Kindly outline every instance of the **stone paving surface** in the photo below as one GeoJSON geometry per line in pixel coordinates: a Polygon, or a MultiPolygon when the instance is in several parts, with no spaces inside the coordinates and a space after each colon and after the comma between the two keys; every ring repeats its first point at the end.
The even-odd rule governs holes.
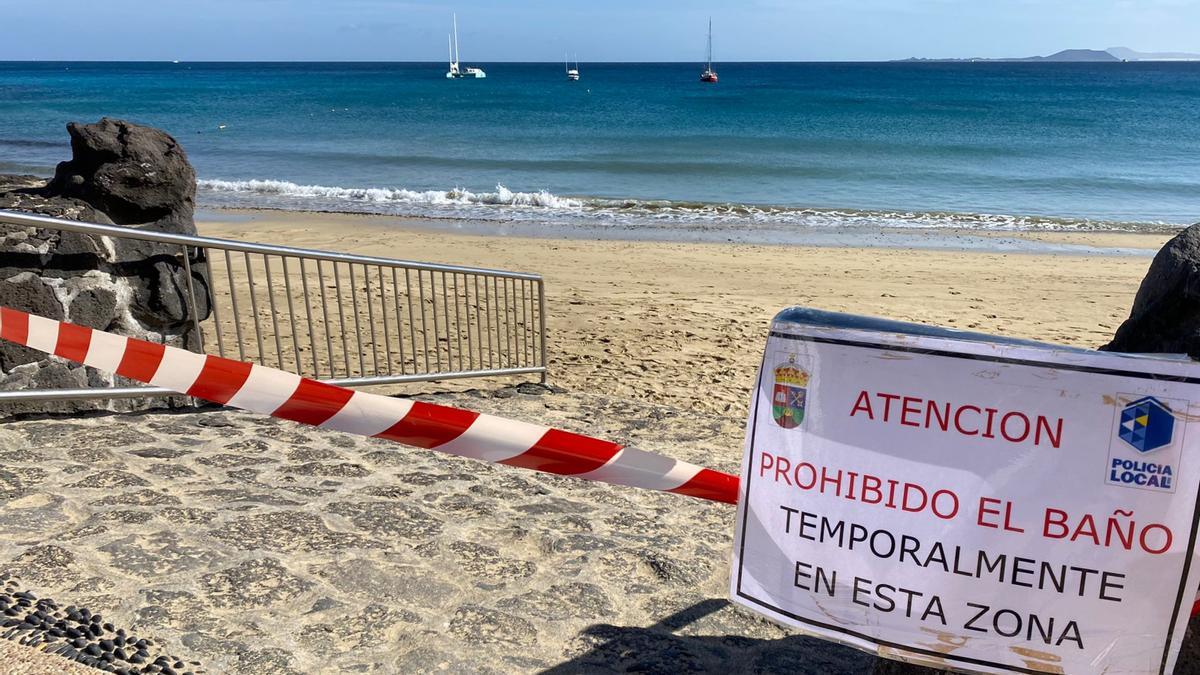
{"type": "MultiPolygon", "coordinates": [[[[25,586],[65,603],[85,605],[217,673],[407,672],[435,670],[484,672],[629,670],[700,671],[726,663],[807,663],[798,672],[826,672],[835,663],[852,673],[870,669],[871,657],[809,641],[784,640],[787,632],[724,603],[734,509],[681,496],[621,488],[482,463],[229,410],[13,420],[0,427],[0,568],[18,576],[25,586]]],[[[488,393],[469,392],[430,399],[586,432],[728,470],[737,470],[741,424],[632,402],[547,391],[526,385],[488,393]]]]}
{"type": "MultiPolygon", "coordinates": [[[[709,672],[869,673],[877,667],[874,656],[796,636],[725,602],[734,508],[674,495],[616,487],[462,459],[229,410],[12,420],[0,425],[0,566],[40,595],[90,608],[215,673],[450,672],[709,672]]],[[[524,386],[485,393],[472,391],[426,399],[577,430],[729,471],[737,471],[742,423],[640,403],[524,386]]]]}

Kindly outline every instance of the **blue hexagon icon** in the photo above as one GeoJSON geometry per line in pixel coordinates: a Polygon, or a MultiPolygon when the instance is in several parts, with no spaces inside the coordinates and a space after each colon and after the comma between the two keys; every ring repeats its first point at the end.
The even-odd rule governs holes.
{"type": "Polygon", "coordinates": [[[1169,445],[1173,439],[1174,416],[1168,407],[1153,397],[1145,397],[1131,403],[1122,410],[1118,435],[1123,440],[1141,453],[1146,453],[1169,445]]]}

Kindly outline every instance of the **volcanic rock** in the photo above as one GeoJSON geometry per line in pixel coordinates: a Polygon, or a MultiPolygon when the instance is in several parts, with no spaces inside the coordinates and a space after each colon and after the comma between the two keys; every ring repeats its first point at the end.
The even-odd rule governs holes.
{"type": "Polygon", "coordinates": [[[1200,358],[1200,222],[1189,227],[1169,241],[1156,255],[1147,274],[1137,292],[1129,318],[1119,327],[1112,341],[1102,349],[1109,351],[1144,353],[1167,353],[1186,354],[1194,358],[1200,358]]]}
{"type": "MultiPolygon", "coordinates": [[[[211,310],[207,263],[202,253],[190,248],[191,300],[182,249],[175,245],[0,224],[0,304],[44,316],[194,350],[201,344],[194,323],[208,319],[211,310]]],[[[69,123],[73,159],[60,163],[50,182],[31,176],[0,176],[0,208],[79,221],[194,236],[195,173],[178,143],[163,131],[106,117],[95,124],[69,123]]],[[[91,371],[12,344],[0,344],[0,390],[95,387],[128,384],[111,374],[91,371]]],[[[62,401],[5,405],[0,416],[24,412],[70,412],[96,408],[125,410],[168,405],[183,399],[150,399],[138,401],[62,401]]]]}

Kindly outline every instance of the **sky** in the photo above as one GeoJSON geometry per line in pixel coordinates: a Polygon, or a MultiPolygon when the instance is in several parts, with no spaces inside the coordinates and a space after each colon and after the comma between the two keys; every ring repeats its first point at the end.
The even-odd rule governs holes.
{"type": "Polygon", "coordinates": [[[371,0],[0,0],[0,60],[294,60],[443,61],[452,12],[458,12],[462,61],[558,61],[568,50],[584,61],[695,61],[703,59],[706,21],[713,17],[715,61],[862,61],[920,57],[1001,57],[1049,54],[1061,49],[1124,46],[1143,51],[1200,51],[1200,0],[580,0],[458,1],[452,4],[371,0]]]}

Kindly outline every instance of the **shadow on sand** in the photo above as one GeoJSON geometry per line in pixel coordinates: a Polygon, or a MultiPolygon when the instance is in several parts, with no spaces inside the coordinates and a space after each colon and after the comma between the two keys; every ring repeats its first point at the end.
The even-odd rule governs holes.
{"type": "MultiPolygon", "coordinates": [[[[771,640],[729,635],[692,636],[675,633],[732,604],[726,599],[708,599],[675,613],[649,627],[623,627],[601,624],[590,626],[581,634],[595,643],[591,650],[573,659],[543,671],[543,675],[573,675],[583,673],[784,673],[804,675],[933,675],[942,671],[878,658],[852,648],[808,637],[794,636],[771,640]]],[[[1200,618],[1193,618],[1174,675],[1200,675],[1200,641],[1194,637],[1200,626],[1200,618]]]]}
{"type": "Polygon", "coordinates": [[[787,673],[799,675],[918,674],[932,674],[938,671],[883,660],[852,648],[808,637],[794,636],[777,639],[746,638],[738,635],[678,636],[676,632],[720,610],[732,607],[726,599],[708,599],[675,613],[649,627],[626,627],[598,624],[586,628],[583,635],[595,643],[591,650],[572,660],[543,671],[544,675],[563,675],[585,673],[787,673]]]}

